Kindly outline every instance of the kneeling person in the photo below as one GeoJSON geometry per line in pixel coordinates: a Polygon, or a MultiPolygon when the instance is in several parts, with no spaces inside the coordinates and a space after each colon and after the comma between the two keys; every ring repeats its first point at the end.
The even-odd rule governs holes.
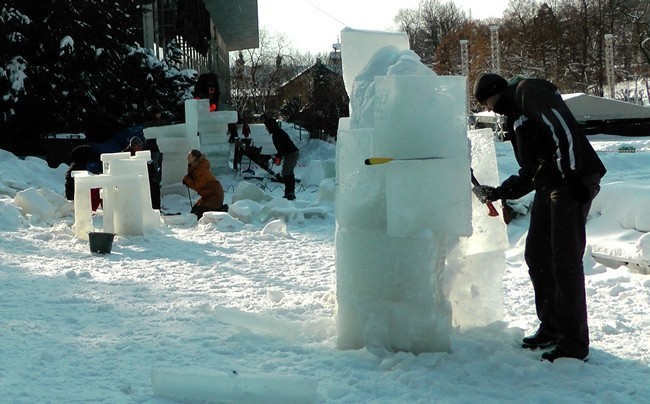
{"type": "Polygon", "coordinates": [[[188,162],[188,170],[183,179],[183,184],[196,191],[201,196],[191,209],[191,213],[194,213],[199,220],[205,212],[212,211],[228,211],[228,206],[223,204],[224,198],[224,191],[222,185],[210,170],[210,164],[205,155],[198,150],[191,150],[188,154],[187,158],[188,162]]]}

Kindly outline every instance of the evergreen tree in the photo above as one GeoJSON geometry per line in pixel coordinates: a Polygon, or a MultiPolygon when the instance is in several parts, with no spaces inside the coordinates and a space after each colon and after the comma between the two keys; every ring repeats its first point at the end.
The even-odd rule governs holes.
{"type": "Polygon", "coordinates": [[[295,96],[290,98],[283,101],[280,110],[280,115],[284,117],[288,122],[294,122],[300,111],[301,105],[299,97],[295,96]]]}
{"type": "Polygon", "coordinates": [[[36,145],[43,134],[67,132],[71,133],[84,132],[90,141],[103,141],[125,127],[144,122],[151,107],[162,108],[168,120],[183,120],[183,100],[189,97],[188,89],[196,79],[195,72],[182,72],[163,61],[158,61],[150,50],[144,49],[137,44],[138,27],[143,23],[140,2],[118,2],[102,0],[49,0],[38,2],[14,1],[11,5],[0,10],[0,20],[3,32],[8,33],[1,41],[13,38],[13,48],[2,56],[3,74],[0,86],[4,96],[13,83],[7,77],[7,65],[16,70],[22,68],[25,76],[22,89],[14,90],[13,106],[2,105],[2,113],[13,107],[14,115],[4,114],[4,123],[11,125],[3,134],[15,151],[28,153],[32,150],[20,150],[19,145],[36,145]]]}
{"type": "MultiPolygon", "coordinates": [[[[13,7],[13,3],[9,2],[0,12],[0,47],[3,51],[0,55],[0,129],[0,133],[8,133],[8,123],[15,115],[15,107],[19,99],[25,93],[24,82],[27,62],[20,54],[20,49],[26,45],[26,33],[29,29],[30,19],[25,15],[13,7]]],[[[0,146],[5,147],[10,144],[4,135],[0,140],[0,146]]]]}
{"type": "Polygon", "coordinates": [[[338,125],[338,121],[341,116],[348,116],[348,106],[349,100],[343,84],[343,79],[332,71],[318,59],[310,73],[309,90],[309,104],[306,108],[310,115],[309,119],[311,128],[308,128],[312,135],[321,136],[325,135],[330,136],[336,136],[338,125]]]}

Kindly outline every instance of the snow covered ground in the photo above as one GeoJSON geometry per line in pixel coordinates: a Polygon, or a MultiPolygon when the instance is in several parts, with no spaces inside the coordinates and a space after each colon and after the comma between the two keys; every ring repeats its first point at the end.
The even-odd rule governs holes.
{"type": "MultiPolygon", "coordinates": [[[[585,265],[592,345],[588,363],[563,359],[552,363],[539,361],[540,352],[520,349],[520,338],[536,329],[532,290],[522,254],[528,215],[517,218],[508,227],[510,242],[503,285],[505,304],[504,322],[452,335],[452,353],[408,354],[372,350],[346,351],[335,350],[334,202],[315,187],[298,188],[298,201],[287,209],[286,224],[255,221],[229,226],[214,222],[197,223],[184,216],[168,218],[168,224],[141,237],[116,237],[111,255],[90,254],[88,242],[75,239],[71,209],[63,207],[43,216],[24,216],[13,201],[17,191],[30,187],[63,193],[64,166],[54,170],[36,158],[21,160],[0,150],[0,369],[0,398],[6,403],[66,403],[111,402],[168,403],[180,388],[172,382],[196,380],[199,386],[230,391],[231,398],[265,380],[279,387],[262,401],[281,402],[314,392],[315,402],[422,402],[645,403],[650,396],[650,280],[645,263],[650,261],[648,200],[650,196],[650,138],[590,137],[609,171],[588,222],[589,248],[608,258],[608,268],[586,254],[585,265]],[[185,374],[153,388],[152,376],[175,373],[185,374]],[[306,216],[297,208],[317,207],[327,216],[306,216]],[[636,153],[617,153],[621,145],[636,147],[636,153]],[[200,383],[202,374],[212,382],[200,383]]],[[[303,160],[333,160],[333,148],[321,142],[302,144],[303,160]]],[[[502,179],[517,170],[509,144],[498,143],[497,158],[502,179]]],[[[189,211],[187,195],[165,195],[162,203],[168,210],[189,211]]],[[[239,179],[222,175],[228,204],[239,179]]],[[[283,188],[269,182],[265,192],[280,199],[283,188]]],[[[282,205],[284,200],[267,203],[282,205]]]]}

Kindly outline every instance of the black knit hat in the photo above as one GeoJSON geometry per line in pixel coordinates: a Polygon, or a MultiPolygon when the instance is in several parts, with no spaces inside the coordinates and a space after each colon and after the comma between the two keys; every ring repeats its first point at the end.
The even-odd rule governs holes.
{"type": "Polygon", "coordinates": [[[267,129],[271,130],[279,127],[277,120],[271,116],[264,114],[263,117],[263,122],[267,129]]]}
{"type": "Polygon", "coordinates": [[[135,136],[131,138],[129,142],[129,146],[134,147],[132,146],[138,145],[142,146],[143,145],[143,141],[139,137],[135,136]]]}
{"type": "Polygon", "coordinates": [[[501,91],[507,87],[507,81],[499,75],[495,73],[482,73],[475,81],[473,91],[476,100],[480,103],[484,103],[488,99],[493,96],[501,93],[501,91]]]}

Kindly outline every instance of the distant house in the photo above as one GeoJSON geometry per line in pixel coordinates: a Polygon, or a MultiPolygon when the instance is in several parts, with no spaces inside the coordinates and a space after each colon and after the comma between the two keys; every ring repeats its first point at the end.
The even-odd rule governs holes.
{"type": "Polygon", "coordinates": [[[337,65],[326,65],[319,60],[279,87],[273,96],[267,99],[266,106],[267,111],[280,111],[284,101],[290,101],[298,104],[300,111],[296,116],[287,117],[309,130],[313,135],[317,132],[324,132],[334,136],[338,119],[342,116],[348,116],[349,97],[346,92],[342,75],[337,65]]]}

